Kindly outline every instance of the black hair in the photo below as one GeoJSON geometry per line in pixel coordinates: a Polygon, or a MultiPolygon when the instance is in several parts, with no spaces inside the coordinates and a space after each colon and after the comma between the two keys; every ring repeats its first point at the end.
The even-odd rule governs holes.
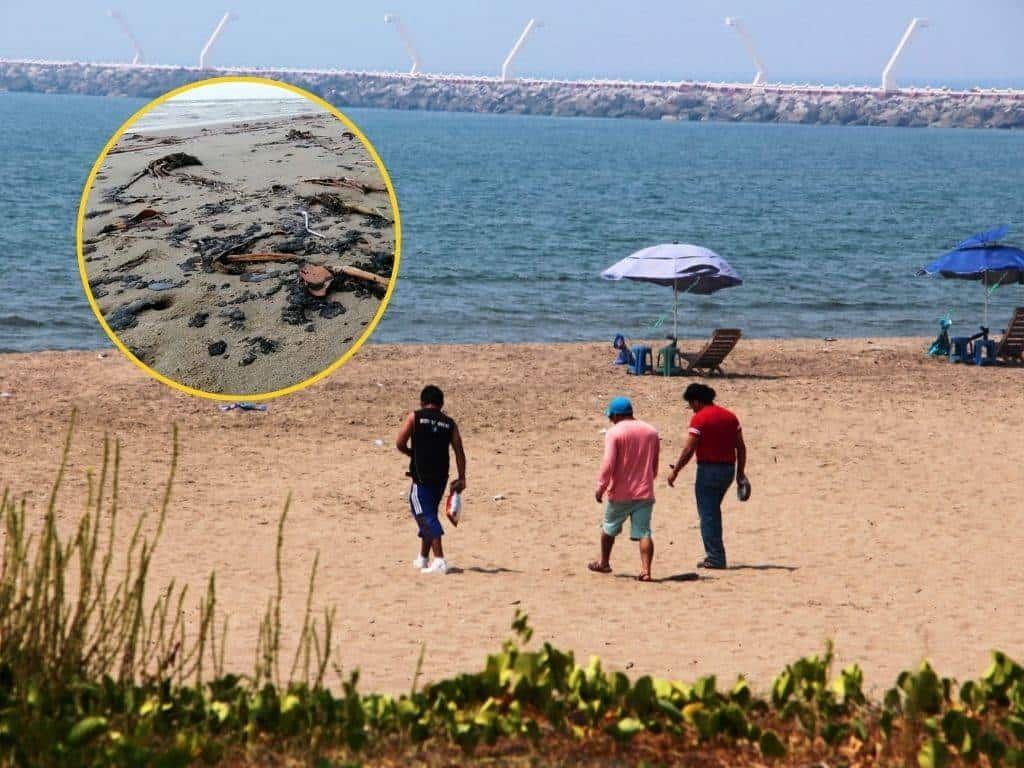
{"type": "Polygon", "coordinates": [[[713,404],[716,394],[714,389],[706,385],[698,383],[691,383],[686,389],[682,398],[688,402],[695,401],[707,404],[713,404]]]}
{"type": "Polygon", "coordinates": [[[444,396],[442,391],[439,387],[432,385],[427,385],[422,391],[420,397],[421,404],[426,405],[434,405],[439,408],[444,406],[444,396]]]}

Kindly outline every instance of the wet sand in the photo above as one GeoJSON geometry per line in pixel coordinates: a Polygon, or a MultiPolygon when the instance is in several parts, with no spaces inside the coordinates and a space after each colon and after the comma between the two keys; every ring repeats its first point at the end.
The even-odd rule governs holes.
{"type": "Polygon", "coordinates": [[[89,197],[83,233],[85,266],[92,293],[107,323],[138,359],[168,378],[204,392],[249,395],[270,392],[304,381],[336,361],[362,334],[380,306],[383,290],[366,281],[338,276],[326,297],[312,297],[298,278],[299,266],[307,262],[333,268],[354,265],[389,279],[393,267],[395,243],[394,218],[381,175],[362,143],[337,118],[327,114],[124,135],[106,158],[89,197]],[[270,253],[284,255],[279,260],[245,263],[239,256],[270,253]],[[346,179],[340,186],[315,183],[310,179],[346,179]],[[308,231],[301,212],[309,214],[308,231]]]}
{"type": "MultiPolygon", "coordinates": [[[[147,378],[116,353],[47,353],[0,357],[0,427],[8,438],[0,450],[0,483],[26,494],[37,523],[46,502],[69,412],[77,404],[81,417],[61,519],[68,527],[79,513],[84,470],[96,466],[104,432],[124,441],[122,514],[156,507],[165,477],[172,422],[181,426],[182,460],[170,518],[153,566],[153,590],[174,576],[201,588],[207,572],[217,570],[221,607],[230,614],[229,665],[250,671],[260,615],[274,588],[275,523],[288,492],[294,499],[286,532],[285,637],[298,632],[313,552],[321,552],[318,604],[338,606],[338,660],[346,671],[359,666],[366,689],[408,691],[422,643],[427,679],[476,668],[506,635],[516,607],[528,612],[540,639],[577,651],[579,660],[598,653],[612,668],[685,679],[716,672],[724,682],[743,672],[763,691],[785,663],[835,639],[840,663],[861,662],[873,690],[891,685],[898,671],[929,656],[943,674],[964,677],[982,672],[992,647],[1024,659],[1024,572],[1020,564],[1024,368],[966,368],[924,356],[929,340],[743,341],[724,366],[734,377],[713,380],[721,403],[739,413],[747,438],[753,497],[741,505],[730,490],[725,505],[725,537],[731,568],[693,580],[637,584],[638,555],[628,539],[617,543],[610,577],[589,573],[584,566],[597,552],[600,511],[592,496],[606,422],[601,411],[611,395],[626,394],[663,435],[664,468],[680,447],[688,418],[679,396],[688,379],[632,378],[611,366],[611,345],[367,346],[339,371],[302,393],[271,402],[268,413],[219,412],[215,404],[181,395],[147,378]],[[418,545],[406,502],[405,461],[392,446],[403,417],[428,381],[443,386],[466,443],[469,461],[465,523],[444,538],[455,574],[424,577],[409,567],[418,545]]],[[[659,478],[654,516],[655,579],[690,573],[702,555],[689,467],[672,491],[659,478]]]]}

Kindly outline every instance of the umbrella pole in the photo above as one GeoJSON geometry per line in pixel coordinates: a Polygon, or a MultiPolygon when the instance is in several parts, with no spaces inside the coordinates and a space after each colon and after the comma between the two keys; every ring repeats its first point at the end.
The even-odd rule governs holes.
{"type": "Polygon", "coordinates": [[[674,294],[673,321],[673,340],[677,339],[677,322],[678,300],[678,287],[674,280],[673,284],[674,294]]]}
{"type": "Polygon", "coordinates": [[[988,280],[987,278],[980,283],[985,287],[985,318],[982,324],[983,328],[988,328],[988,280]]]}

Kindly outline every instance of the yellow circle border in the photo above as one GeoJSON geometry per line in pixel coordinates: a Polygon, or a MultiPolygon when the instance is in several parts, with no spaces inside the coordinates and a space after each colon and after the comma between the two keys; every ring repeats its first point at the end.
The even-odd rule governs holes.
{"type": "Polygon", "coordinates": [[[300,391],[320,381],[344,365],[370,337],[383,316],[393,293],[399,272],[402,240],[401,222],[397,198],[389,173],[372,144],[355,123],[339,110],[320,97],[292,84],[268,78],[249,76],[224,76],[195,81],[172,90],[146,104],[125,121],[106,144],[93,165],[86,181],[80,200],[76,226],[76,249],[79,271],[86,297],[92,310],[106,334],[120,351],[133,363],[151,377],[172,388],[190,395],[220,401],[263,401],[300,391]],[[172,98],[190,90],[214,83],[254,83],[285,89],[304,97],[336,117],[356,136],[369,153],[383,178],[394,217],[394,233],[395,239],[394,264],[386,293],[376,313],[360,336],[341,357],[318,373],[300,382],[271,392],[256,394],[222,394],[203,391],[173,380],[151,368],[136,357],[109,327],[98,306],[89,284],[83,250],[83,240],[86,206],[96,176],[109,152],[128,129],[147,112],[172,98]]]}

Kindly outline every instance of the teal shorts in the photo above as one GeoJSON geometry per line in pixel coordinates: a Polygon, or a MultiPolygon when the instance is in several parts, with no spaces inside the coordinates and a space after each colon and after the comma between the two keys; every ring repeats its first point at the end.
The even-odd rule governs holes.
{"type": "Polygon", "coordinates": [[[613,501],[609,500],[606,504],[603,526],[604,533],[613,537],[619,534],[627,517],[630,521],[630,537],[633,541],[645,538],[651,538],[651,522],[654,500],[628,501],[613,501]]]}

